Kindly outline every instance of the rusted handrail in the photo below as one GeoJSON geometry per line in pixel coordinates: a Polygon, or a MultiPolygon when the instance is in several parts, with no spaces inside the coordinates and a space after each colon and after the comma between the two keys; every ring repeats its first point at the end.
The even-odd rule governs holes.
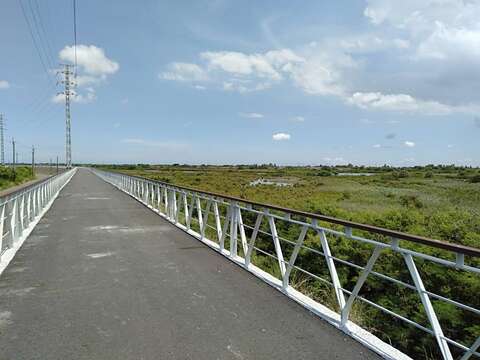
{"type": "Polygon", "coordinates": [[[442,240],[432,239],[420,236],[370,225],[318,214],[298,210],[279,206],[266,203],[262,203],[236,197],[219,193],[183,186],[175,185],[165,182],[144,177],[123,173],[119,171],[114,171],[120,174],[125,174],[132,177],[160,184],[177,188],[182,190],[196,192],[215,197],[244,203],[249,205],[267,208],[300,216],[302,216],[343,226],[366,231],[402,240],[425,245],[466,255],[468,256],[480,258],[480,249],[463,245],[455,244],[442,240]]]}

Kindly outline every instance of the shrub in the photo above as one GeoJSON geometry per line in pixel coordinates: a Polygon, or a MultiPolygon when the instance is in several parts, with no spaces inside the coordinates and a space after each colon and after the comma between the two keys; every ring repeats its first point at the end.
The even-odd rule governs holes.
{"type": "Polygon", "coordinates": [[[476,175],[474,175],[474,176],[470,178],[470,182],[473,183],[480,183],[480,174],[476,175]]]}
{"type": "Polygon", "coordinates": [[[402,195],[400,198],[400,202],[402,206],[409,207],[411,207],[419,209],[423,207],[423,203],[420,201],[416,195],[402,195]]]}
{"type": "Polygon", "coordinates": [[[318,172],[317,171],[316,176],[331,176],[334,174],[331,171],[327,170],[322,170],[318,172]]]}

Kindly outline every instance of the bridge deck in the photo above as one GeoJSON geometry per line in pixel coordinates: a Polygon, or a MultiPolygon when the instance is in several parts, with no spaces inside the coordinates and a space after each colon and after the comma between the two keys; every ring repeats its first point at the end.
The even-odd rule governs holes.
{"type": "Polygon", "coordinates": [[[0,359],[260,359],[378,359],[376,355],[295,303],[167,222],[137,202],[86,170],[79,170],[17,254],[0,278],[0,359]]]}

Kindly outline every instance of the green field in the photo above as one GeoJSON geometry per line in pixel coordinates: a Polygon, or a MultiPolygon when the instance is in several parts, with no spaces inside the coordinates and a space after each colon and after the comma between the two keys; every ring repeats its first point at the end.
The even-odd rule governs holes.
{"type": "Polygon", "coordinates": [[[383,168],[354,168],[350,167],[320,168],[293,167],[215,166],[141,166],[117,166],[122,172],[203,190],[217,192],[242,198],[340,218],[476,247],[480,247],[480,169],[446,167],[432,167],[401,169],[383,168]],[[250,183],[260,178],[291,184],[291,186],[261,185],[251,186],[250,183]],[[333,175],[343,173],[364,173],[375,174],[368,176],[345,176],[333,175]]]}
{"type": "Polygon", "coordinates": [[[31,167],[21,166],[16,167],[15,171],[10,167],[0,166],[0,190],[4,190],[16,185],[18,185],[31,180],[35,178],[32,174],[31,167]]]}
{"type": "MultiPolygon", "coordinates": [[[[106,167],[110,169],[175,184],[234,196],[258,202],[271,204],[340,218],[469,246],[480,248],[480,169],[450,166],[433,166],[410,168],[398,168],[382,167],[376,168],[347,166],[329,167],[277,167],[272,165],[258,166],[172,166],[127,165],[106,167]]],[[[432,337],[371,307],[357,306],[354,310],[354,320],[380,337],[415,358],[436,359],[439,355],[435,341],[432,337]]],[[[417,263],[428,290],[480,309],[480,281],[478,276],[453,269],[449,270],[424,261],[417,263]]],[[[428,327],[425,314],[419,308],[419,298],[415,292],[405,291],[381,281],[368,280],[362,291],[369,299],[428,327]]],[[[440,301],[433,300],[433,304],[446,334],[468,347],[480,334],[480,317],[440,301]]],[[[293,285],[329,307],[335,308],[332,291],[323,284],[304,277],[293,276],[293,285]]],[[[364,266],[371,253],[370,249],[344,241],[332,239],[332,251],[335,255],[364,266]]],[[[412,283],[400,257],[385,256],[375,266],[375,270],[406,282],[412,283]]],[[[313,273],[328,277],[328,271],[319,263],[318,258],[305,255],[298,260],[300,266],[313,273]]],[[[339,276],[344,287],[352,288],[359,272],[339,266],[339,276]]],[[[256,253],[256,264],[273,274],[279,271],[270,259],[256,253]]],[[[414,244],[410,248],[434,255],[442,255],[442,251],[414,244]]],[[[311,235],[307,240],[312,247],[318,246],[318,239],[311,235]]],[[[468,259],[468,263],[480,267],[480,259],[468,259]]],[[[279,227],[279,232],[292,235],[292,229],[279,227]]],[[[271,247],[271,240],[265,239],[265,251],[271,247]]]]}

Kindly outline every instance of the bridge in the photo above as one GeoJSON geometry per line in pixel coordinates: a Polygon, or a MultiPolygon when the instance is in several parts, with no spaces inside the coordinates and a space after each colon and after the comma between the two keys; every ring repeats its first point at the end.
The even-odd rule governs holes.
{"type": "Polygon", "coordinates": [[[90,169],[78,168],[50,177],[1,199],[0,212],[0,359],[363,359],[409,359],[407,355],[355,323],[354,311],[358,303],[378,310],[434,339],[441,357],[469,359],[479,356],[480,336],[470,344],[464,344],[446,335],[432,302],[440,301],[472,314],[472,319],[478,319],[480,309],[426,290],[418,263],[430,262],[448,271],[464,271],[478,282],[480,250],[317,215],[256,203],[219,194],[202,192],[136,177],[90,169]],[[417,293],[428,323],[421,324],[367,298],[361,289],[372,276],[417,293]],[[356,264],[335,254],[335,241],[347,241],[371,252],[367,264],[356,264]],[[411,282],[380,272],[374,266],[385,254],[399,256],[404,265],[401,270],[410,276],[411,282]],[[308,292],[302,285],[307,277],[331,287],[333,296],[322,298],[308,292]],[[339,265],[355,268],[359,275],[353,287],[346,288],[339,274],[339,265]],[[438,256],[426,255],[408,244],[438,248],[438,256]],[[325,265],[324,277],[307,266],[317,260],[325,265]]]}

